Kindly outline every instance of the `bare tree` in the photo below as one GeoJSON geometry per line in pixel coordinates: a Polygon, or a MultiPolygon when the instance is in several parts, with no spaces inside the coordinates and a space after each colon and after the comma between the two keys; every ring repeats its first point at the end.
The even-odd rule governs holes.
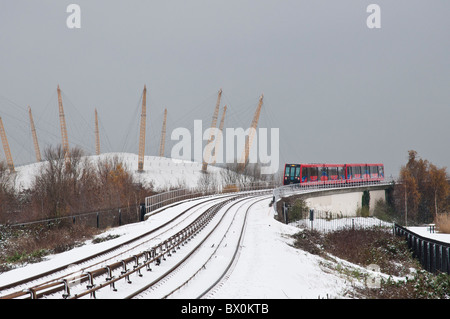
{"type": "Polygon", "coordinates": [[[65,159],[65,153],[60,144],[56,148],[50,147],[44,151],[44,157],[46,161],[37,177],[36,175],[32,186],[34,207],[41,210],[42,217],[59,217],[83,211],[90,207],[96,194],[95,183],[96,176],[90,163],[83,157],[83,153],[81,149],[75,148],[71,149],[69,158],[65,159]]]}
{"type": "Polygon", "coordinates": [[[217,179],[215,174],[210,172],[203,172],[197,183],[197,187],[201,192],[205,193],[209,193],[214,192],[217,190],[218,186],[217,179]]]}
{"type": "Polygon", "coordinates": [[[0,223],[7,223],[10,216],[7,214],[12,212],[17,204],[17,198],[15,188],[15,182],[16,176],[15,172],[11,172],[8,167],[8,166],[4,161],[0,161],[0,223]]]}

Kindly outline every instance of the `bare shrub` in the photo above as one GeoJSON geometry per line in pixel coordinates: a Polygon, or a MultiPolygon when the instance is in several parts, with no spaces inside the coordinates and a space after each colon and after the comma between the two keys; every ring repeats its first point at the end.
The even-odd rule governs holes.
{"type": "Polygon", "coordinates": [[[7,223],[11,217],[9,213],[15,210],[16,204],[15,179],[16,176],[15,173],[10,171],[7,165],[4,161],[0,161],[0,223],[7,223]]]}
{"type": "Polygon", "coordinates": [[[56,224],[51,227],[45,226],[30,226],[18,229],[11,228],[7,231],[2,232],[2,239],[4,243],[1,250],[0,261],[3,264],[7,263],[18,264],[41,261],[46,255],[66,251],[83,244],[83,242],[91,238],[99,232],[96,228],[90,227],[83,225],[72,225],[69,227],[60,227],[56,224]]]}
{"type": "Polygon", "coordinates": [[[441,233],[445,233],[449,234],[450,232],[450,214],[448,213],[443,213],[441,214],[437,214],[435,218],[435,223],[437,228],[441,233]]]}

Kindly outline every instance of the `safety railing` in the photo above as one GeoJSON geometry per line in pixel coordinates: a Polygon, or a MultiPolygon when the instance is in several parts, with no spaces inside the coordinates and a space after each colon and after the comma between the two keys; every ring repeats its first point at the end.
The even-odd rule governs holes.
{"type": "Polygon", "coordinates": [[[390,186],[394,184],[394,180],[376,181],[372,181],[365,180],[361,181],[348,183],[344,181],[338,181],[316,182],[304,184],[293,184],[281,186],[274,189],[273,194],[273,200],[275,204],[273,207],[275,214],[278,214],[276,204],[280,198],[292,195],[298,194],[319,192],[328,190],[349,189],[355,189],[365,187],[373,187],[377,186],[382,187],[386,187],[390,186]]]}
{"type": "Polygon", "coordinates": [[[346,189],[366,187],[383,186],[388,186],[393,185],[394,181],[393,180],[377,181],[364,180],[362,181],[356,181],[351,182],[337,181],[315,182],[303,184],[293,184],[281,186],[274,190],[274,196],[278,196],[281,197],[296,193],[310,192],[333,189],[341,189],[346,188],[346,189]]]}
{"type": "Polygon", "coordinates": [[[443,242],[421,236],[395,223],[394,228],[394,232],[396,235],[405,237],[409,248],[412,250],[414,256],[418,259],[425,270],[434,273],[441,272],[450,274],[450,243],[443,242]]]}
{"type": "Polygon", "coordinates": [[[104,229],[108,227],[114,227],[136,222],[142,221],[143,213],[142,215],[140,205],[134,204],[127,207],[101,210],[90,212],[81,213],[58,217],[25,222],[7,223],[0,226],[0,227],[29,227],[46,225],[50,227],[57,225],[71,225],[69,224],[78,225],[82,225],[104,229]]]}
{"type": "Polygon", "coordinates": [[[152,212],[162,207],[175,203],[198,198],[235,192],[240,192],[255,191],[267,189],[273,189],[277,185],[272,182],[254,182],[247,185],[228,185],[225,187],[221,187],[210,190],[201,190],[193,188],[178,189],[165,192],[150,196],[145,198],[145,207],[146,213],[152,212]]]}
{"type": "Polygon", "coordinates": [[[394,223],[383,221],[372,216],[363,217],[361,216],[347,216],[340,213],[311,209],[307,212],[304,212],[299,219],[293,221],[287,220],[292,225],[301,228],[320,231],[325,233],[347,228],[354,229],[361,229],[375,227],[380,227],[393,228],[394,223]]]}

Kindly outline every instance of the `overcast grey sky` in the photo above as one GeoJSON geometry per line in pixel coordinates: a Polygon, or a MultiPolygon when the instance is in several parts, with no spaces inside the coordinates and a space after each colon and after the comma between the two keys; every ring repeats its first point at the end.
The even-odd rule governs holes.
{"type": "MultiPolygon", "coordinates": [[[[99,111],[102,152],[123,151],[138,153],[139,105],[144,84],[148,90],[147,101],[148,113],[146,155],[157,155],[164,108],[168,109],[168,137],[175,127],[192,127],[194,119],[202,119],[205,126],[210,124],[218,90],[223,89],[222,105],[227,104],[229,111],[225,127],[249,127],[260,94],[264,92],[264,104],[259,126],[280,128],[280,162],[319,162],[334,163],[357,162],[383,162],[388,174],[397,175],[400,166],[406,163],[408,150],[413,149],[422,157],[439,166],[450,166],[450,17],[450,2],[446,0],[420,1],[352,1],[348,0],[304,1],[235,0],[143,1],[72,0],[24,1],[1,0],[0,5],[0,115],[3,120],[16,166],[35,160],[26,106],[31,105],[41,148],[60,143],[60,137],[56,86],[60,84],[66,114],[70,146],[79,145],[94,154],[94,107],[99,111]],[[368,29],[366,7],[373,2],[381,7],[381,29],[368,29]],[[81,29],[68,29],[66,8],[72,2],[81,7],[81,29]]],[[[170,155],[170,142],[165,153],[170,155]]]]}

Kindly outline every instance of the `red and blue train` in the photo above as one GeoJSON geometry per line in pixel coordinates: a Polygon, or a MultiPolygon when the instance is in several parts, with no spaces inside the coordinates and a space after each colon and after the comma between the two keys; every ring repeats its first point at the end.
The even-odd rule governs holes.
{"type": "Polygon", "coordinates": [[[352,183],[370,181],[384,181],[384,164],[285,164],[283,183],[284,185],[295,184],[338,183],[352,183]]]}

